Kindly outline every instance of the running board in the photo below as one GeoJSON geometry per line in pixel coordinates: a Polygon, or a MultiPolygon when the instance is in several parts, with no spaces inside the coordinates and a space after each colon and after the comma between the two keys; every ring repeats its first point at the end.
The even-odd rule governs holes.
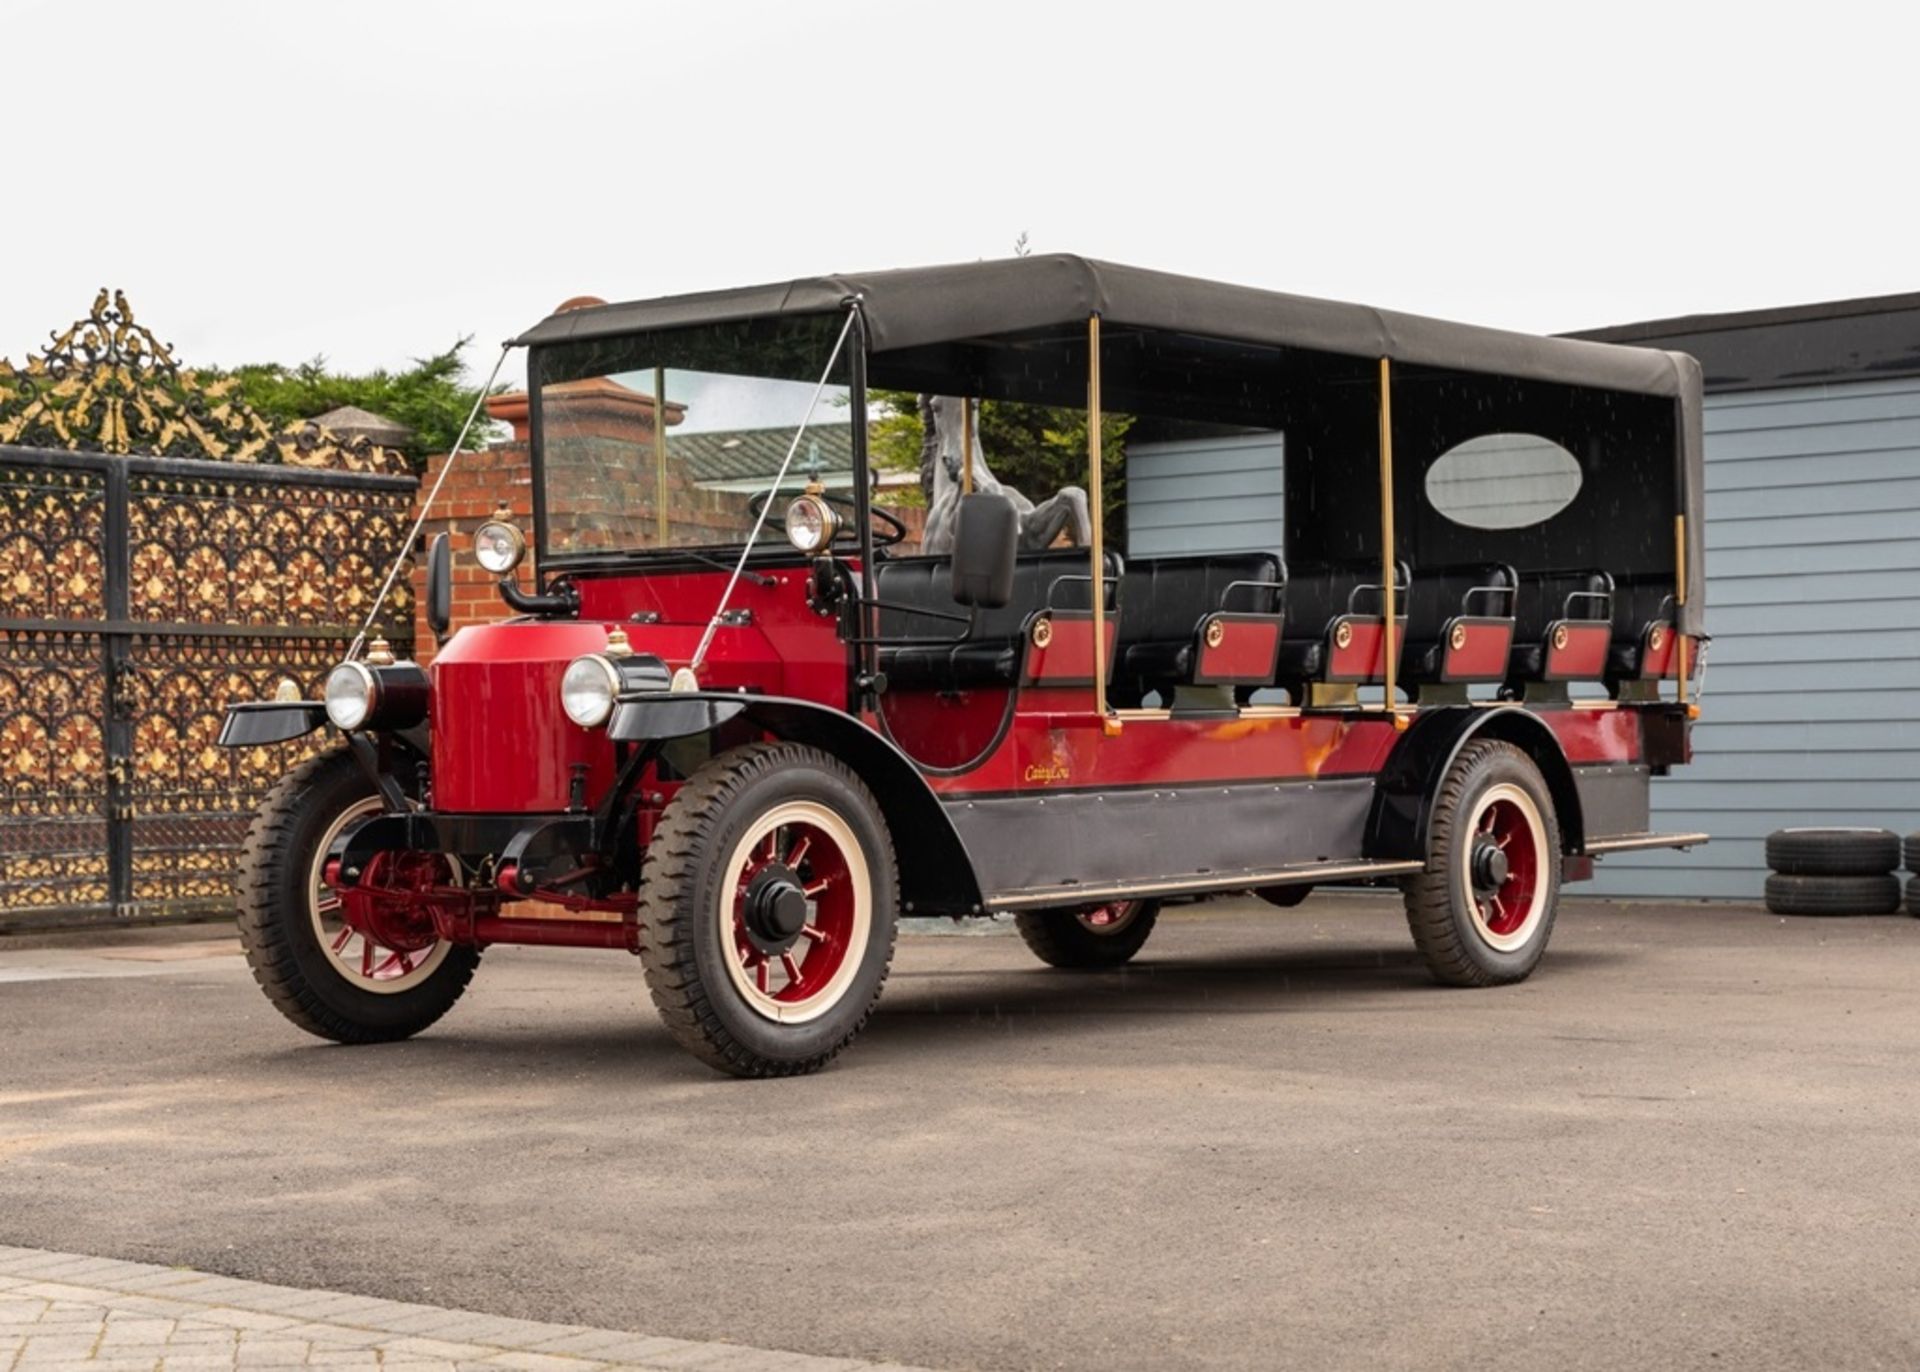
{"type": "Polygon", "coordinates": [[[1709,834],[1697,832],[1666,834],[1644,833],[1591,840],[1586,843],[1583,851],[1590,856],[1599,856],[1615,852],[1660,848],[1687,848],[1711,842],[1709,834]]]}
{"type": "Polygon", "coordinates": [[[1353,861],[1336,863],[1294,866],[1269,870],[1106,885],[1077,885],[1019,890],[995,895],[985,903],[990,912],[1080,904],[1095,901],[1249,889],[1268,886],[1403,875],[1423,871],[1425,864],[1419,861],[1353,861]]]}

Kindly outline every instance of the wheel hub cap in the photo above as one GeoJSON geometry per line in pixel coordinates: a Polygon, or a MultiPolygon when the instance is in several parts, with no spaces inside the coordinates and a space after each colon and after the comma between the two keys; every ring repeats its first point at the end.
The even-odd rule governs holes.
{"type": "Polygon", "coordinates": [[[1476,841],[1472,862],[1473,866],[1473,880],[1476,891],[1485,894],[1496,891],[1508,881],[1510,873],[1510,864],[1507,855],[1495,841],[1483,836],[1476,841]]]}
{"type": "Polygon", "coordinates": [[[762,868],[751,880],[744,901],[743,922],[748,939],[763,953],[777,953],[792,947],[809,920],[808,897],[796,873],[782,863],[773,863],[762,868]]]}

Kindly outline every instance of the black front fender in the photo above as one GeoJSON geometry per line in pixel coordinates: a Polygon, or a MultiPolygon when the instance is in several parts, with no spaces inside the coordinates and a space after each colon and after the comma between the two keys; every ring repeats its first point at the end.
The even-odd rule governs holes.
{"type": "Polygon", "coordinates": [[[326,722],[325,708],[321,703],[310,701],[265,701],[229,703],[217,742],[219,746],[231,748],[260,746],[282,742],[305,736],[326,722]]]}
{"type": "Polygon", "coordinates": [[[618,699],[607,727],[609,736],[617,742],[661,741],[711,732],[745,712],[749,698],[729,693],[650,692],[618,699]]]}
{"type": "Polygon", "coordinates": [[[608,727],[615,739],[631,742],[707,733],[741,717],[773,737],[811,745],[847,764],[863,781],[877,801],[894,842],[905,910],[914,914],[979,914],[983,898],[973,863],[947,811],[917,768],[895,745],[846,711],[799,699],[720,692],[653,693],[622,699],[608,727]]]}

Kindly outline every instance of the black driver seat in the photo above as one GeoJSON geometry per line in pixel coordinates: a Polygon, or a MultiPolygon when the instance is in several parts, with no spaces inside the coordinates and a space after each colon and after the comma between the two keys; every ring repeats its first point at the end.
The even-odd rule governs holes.
{"type": "MultiPolygon", "coordinates": [[[[889,689],[957,691],[971,687],[1010,686],[1018,682],[1028,619],[1041,609],[1090,610],[1089,554],[1085,549],[1067,548],[1020,554],[1016,561],[1012,596],[1004,607],[977,609],[970,627],[965,620],[966,610],[951,598],[951,560],[944,556],[889,559],[876,565],[875,594],[882,604],[878,623],[882,637],[954,640],[879,648],[879,669],[887,675],[889,689]],[[935,611],[959,617],[949,620],[917,610],[935,611]]],[[[1105,558],[1108,576],[1117,580],[1124,564],[1117,553],[1108,552],[1105,558]]]]}

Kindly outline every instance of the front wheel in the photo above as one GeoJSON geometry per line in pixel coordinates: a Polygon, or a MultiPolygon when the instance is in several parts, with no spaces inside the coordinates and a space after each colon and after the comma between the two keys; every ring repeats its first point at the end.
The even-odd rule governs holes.
{"type": "Polygon", "coordinates": [[[268,796],[244,843],[237,878],[239,939],[257,982],[285,1017],[308,1032],[340,1043],[373,1043],[407,1038],[439,1020],[463,993],[477,965],[479,950],[439,940],[425,911],[405,897],[408,889],[445,883],[453,876],[447,859],[437,854],[383,852],[374,856],[360,883],[389,893],[376,923],[349,924],[339,896],[323,879],[330,847],[350,826],[383,809],[374,785],[348,752],[340,749],[309,759],[283,778],[268,796]]]}
{"type": "Polygon", "coordinates": [[[1436,979],[1452,986],[1486,986],[1516,982],[1530,975],[1545,950],[1555,917],[1560,880],[1561,839],[1552,797],[1536,766],[1522,750],[1499,740],[1475,740],[1463,746],[1442,782],[1431,818],[1425,870],[1402,882],[1406,914],[1414,940],[1436,979]]]}
{"type": "Polygon", "coordinates": [[[1125,964],[1144,946],[1157,920],[1161,902],[1152,900],[1114,901],[1080,909],[1023,912],[1016,915],[1016,926],[1030,950],[1050,966],[1068,970],[1102,970],[1125,964]]]}
{"type": "Polygon", "coordinates": [[[878,998],[891,962],[897,925],[898,877],[890,835],[870,792],[854,772],[819,749],[783,742],[747,745],[718,755],[694,773],[665,808],[650,844],[640,892],[641,958],[651,997],[671,1035],[686,1049],[719,1071],[746,1078],[792,1075],[819,1070],[859,1034],[878,998]]]}

